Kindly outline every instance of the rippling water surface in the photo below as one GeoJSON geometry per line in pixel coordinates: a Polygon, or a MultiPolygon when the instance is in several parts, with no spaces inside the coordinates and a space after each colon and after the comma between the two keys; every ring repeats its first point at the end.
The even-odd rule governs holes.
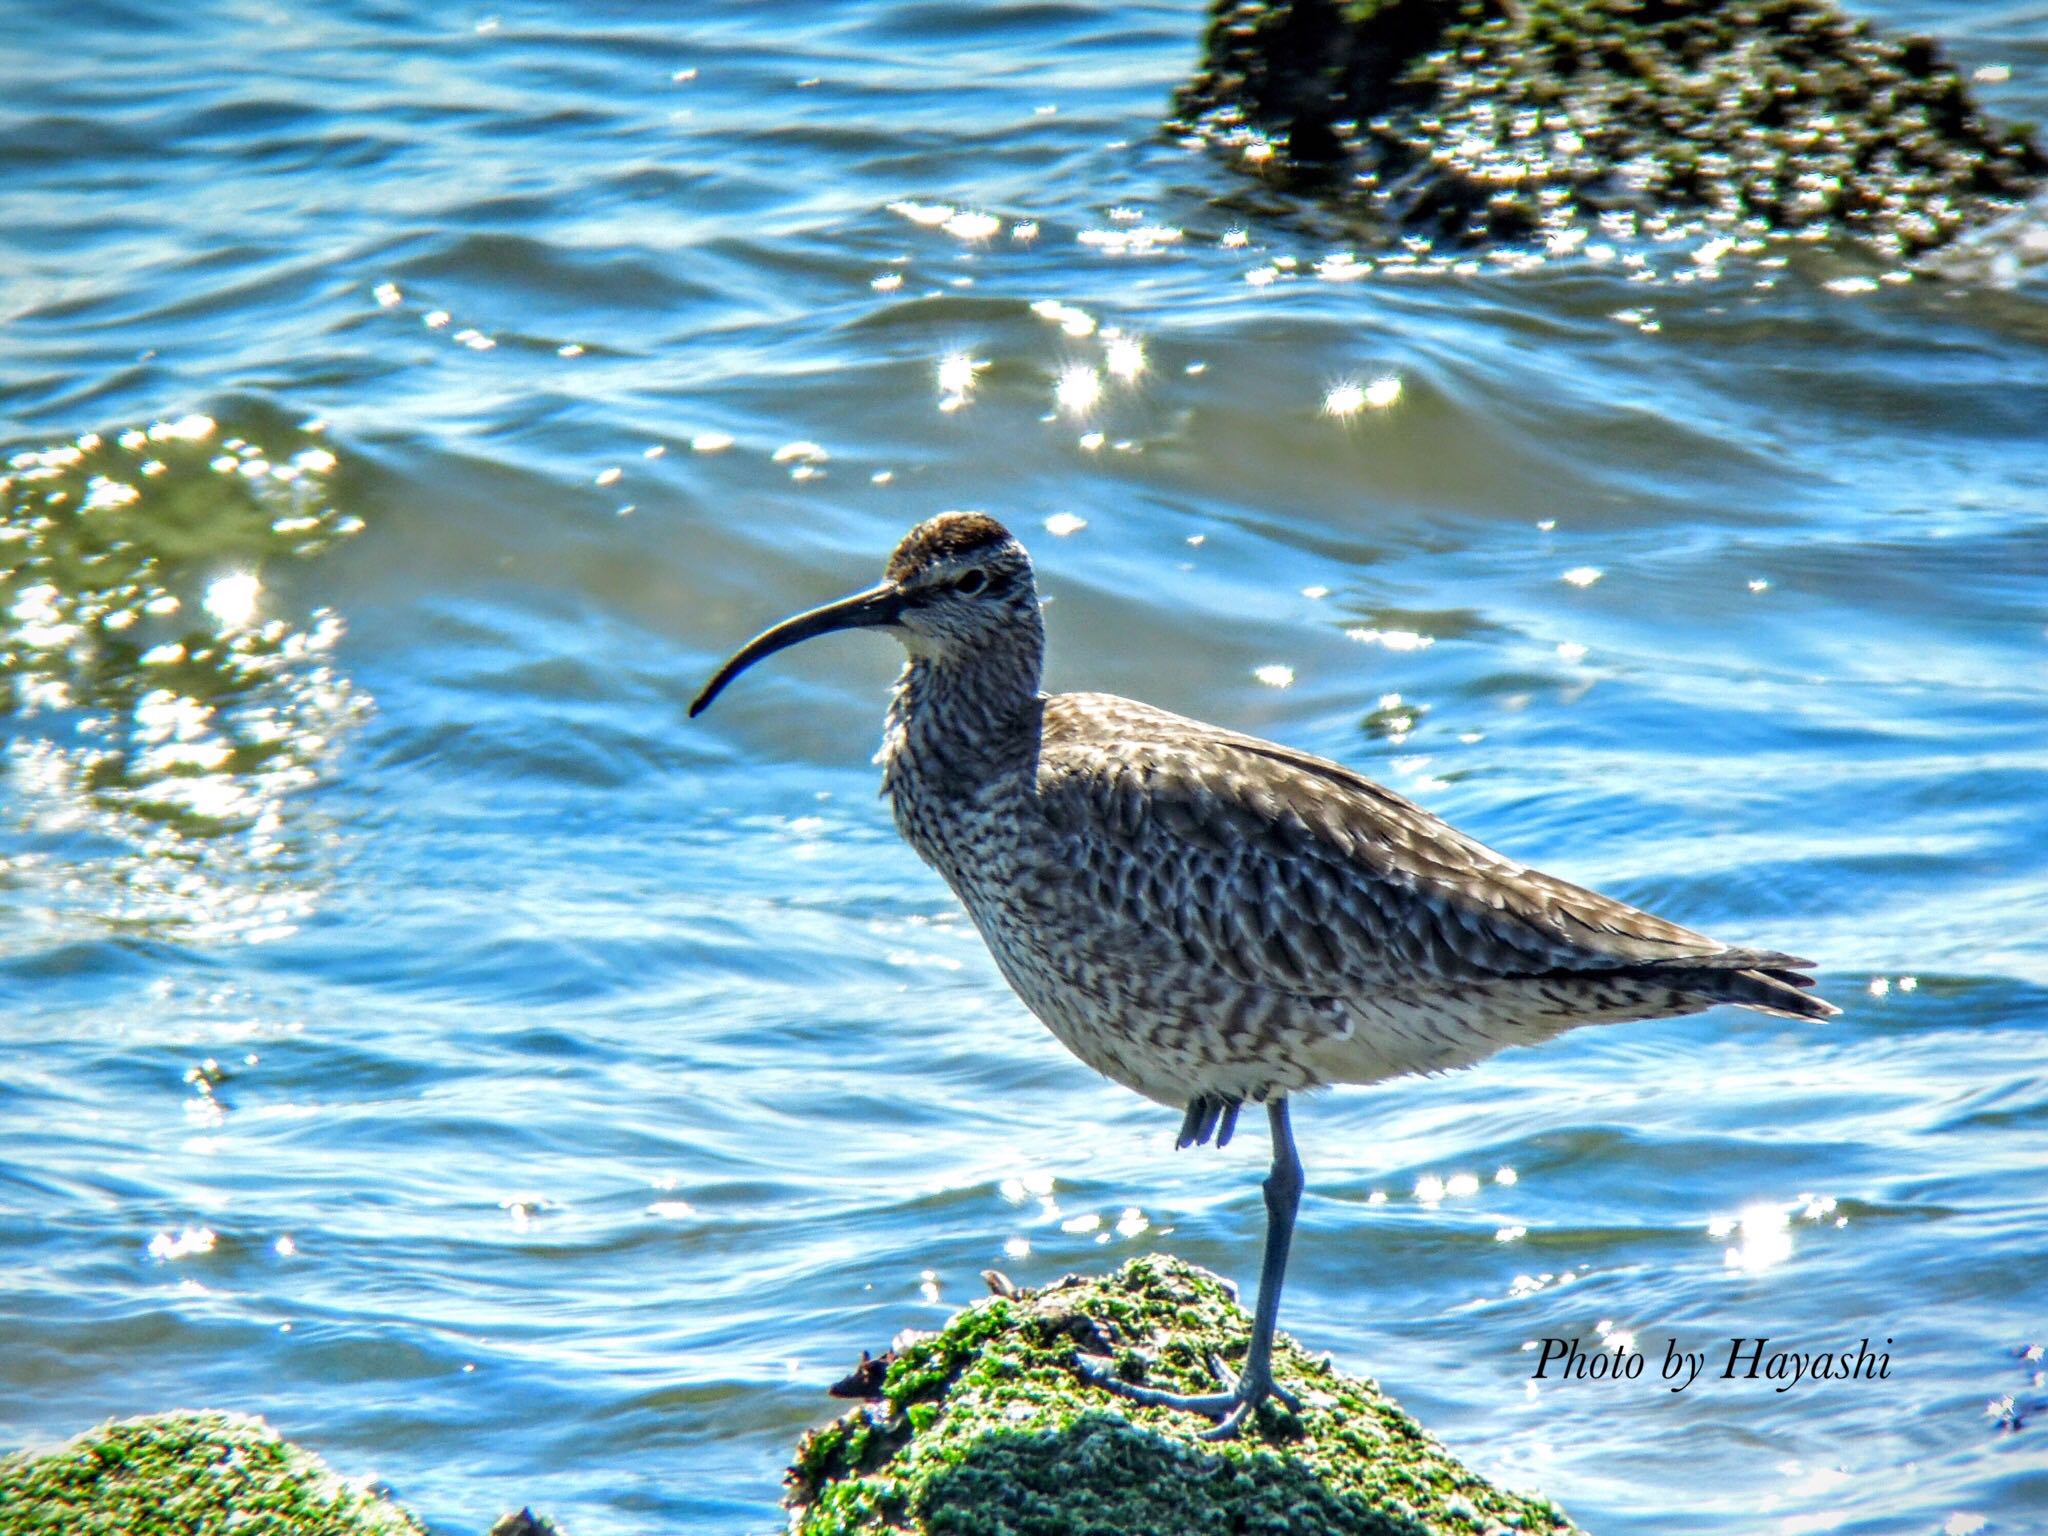
{"type": "MultiPolygon", "coordinates": [[[[2048,1517],[2048,1315],[2048,290],[1994,241],[1968,281],[1902,280],[1849,254],[1600,238],[1522,271],[1391,259],[1255,197],[1232,169],[1155,131],[1202,19],[1188,4],[445,5],[90,2],[10,12],[0,104],[0,687],[7,732],[0,819],[0,1445],[174,1404],[252,1409],[458,1531],[529,1501],[589,1534],[774,1528],[780,1465],[857,1353],[973,1298],[991,1264],[1028,1283],[1163,1247],[1249,1280],[1262,1227],[1260,1139],[1175,1155],[1173,1117],[1091,1077],[1022,1012],[944,889],[895,838],[869,767],[892,648],[856,635],[777,659],[694,726],[682,708],[724,651],[783,612],[867,583],[904,527],[948,505],[990,509],[1031,544],[1050,603],[1051,686],[1110,688],[1343,758],[1511,852],[1717,933],[1815,954],[1845,1017],[1815,1028],[1735,1012],[1579,1034],[1454,1077],[1326,1095],[1299,1116],[1310,1187],[1284,1321],[1383,1382],[1480,1468],[1558,1497],[1596,1532],[2039,1531],[2048,1517]],[[1890,1340],[1891,1382],[1617,1387],[1531,1383],[1529,1339],[1623,1333],[1649,1352],[1761,1334],[1807,1350],[1890,1340]]],[[[1893,0],[1868,10],[1943,34],[2004,112],[2048,116],[2048,19],[2031,4],[1893,0]]]]}

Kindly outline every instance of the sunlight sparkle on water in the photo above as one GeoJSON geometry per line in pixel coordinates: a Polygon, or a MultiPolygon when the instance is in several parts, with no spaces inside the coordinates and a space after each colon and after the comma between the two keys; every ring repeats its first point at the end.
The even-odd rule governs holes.
{"type": "Polygon", "coordinates": [[[1074,415],[1084,414],[1099,402],[1102,392],[1102,379],[1098,371],[1076,363],[1064,369],[1059,376],[1055,388],[1055,397],[1060,408],[1074,415]]]}
{"type": "Polygon", "coordinates": [[[927,227],[941,226],[954,217],[958,211],[952,205],[920,203],[906,200],[888,204],[888,210],[916,224],[927,227]]]}
{"type": "Polygon", "coordinates": [[[1047,518],[1044,525],[1048,532],[1064,538],[1087,527],[1087,520],[1071,512],[1060,512],[1047,518]]]}
{"type": "Polygon", "coordinates": [[[247,625],[254,616],[261,589],[260,579],[253,572],[237,572],[217,578],[208,586],[203,601],[204,609],[225,627],[237,628],[247,625]]]}
{"type": "Polygon", "coordinates": [[[189,414],[174,420],[154,422],[148,429],[147,438],[153,442],[176,441],[199,442],[209,438],[217,428],[213,418],[202,414],[189,414]]]}
{"type": "Polygon", "coordinates": [[[942,226],[946,232],[962,240],[974,241],[987,240],[1002,230],[1001,220],[987,213],[961,211],[943,221],[942,226]]]}
{"type": "Polygon", "coordinates": [[[1093,317],[1077,307],[1055,300],[1038,300],[1030,306],[1033,313],[1039,317],[1059,325],[1065,334],[1079,339],[1093,334],[1097,324],[1093,317]]]}
{"type": "Polygon", "coordinates": [[[1118,379],[1128,382],[1136,379],[1146,368],[1146,356],[1143,344],[1138,338],[1126,335],[1117,335],[1108,339],[1105,348],[1105,361],[1109,372],[1118,379]]]}
{"type": "Polygon", "coordinates": [[[1084,230],[1076,235],[1077,243],[1113,255],[1148,255],[1181,241],[1184,231],[1168,226],[1141,226],[1136,228],[1094,229],[1084,230]]]}
{"type": "Polygon", "coordinates": [[[1354,381],[1345,381],[1331,388],[1326,395],[1322,407],[1324,413],[1336,417],[1348,417],[1366,409],[1383,410],[1395,404],[1402,394],[1402,382],[1395,376],[1382,376],[1362,385],[1354,381]]]}
{"type": "Polygon", "coordinates": [[[1043,1170],[1030,1170],[1003,1179],[998,1187],[1003,1198],[1013,1204],[1021,1204],[1031,1198],[1049,1200],[1055,1188],[1055,1175],[1043,1170]]]}
{"type": "Polygon", "coordinates": [[[217,1237],[213,1230],[188,1226],[176,1235],[166,1232],[155,1233],[148,1246],[149,1256],[160,1261],[171,1262],[196,1254],[210,1253],[216,1245],[217,1237]]]}
{"type": "Polygon", "coordinates": [[[1435,643],[1434,637],[1407,630],[1383,630],[1371,628],[1351,628],[1346,630],[1347,637],[1364,644],[1375,644],[1394,652],[1411,652],[1427,648],[1435,643]]]}
{"type": "Polygon", "coordinates": [[[949,396],[965,396],[972,388],[978,375],[987,365],[985,361],[976,359],[965,353],[956,352],[948,355],[940,361],[937,370],[939,388],[949,396]]]}
{"type": "Polygon", "coordinates": [[[1734,1218],[1717,1218],[1709,1227],[1710,1236],[1723,1237],[1734,1234],[1737,1240],[1724,1250],[1724,1267],[1754,1274],[1772,1268],[1788,1259],[1792,1252],[1789,1208],[1775,1203],[1759,1202],[1743,1208],[1734,1218]]]}

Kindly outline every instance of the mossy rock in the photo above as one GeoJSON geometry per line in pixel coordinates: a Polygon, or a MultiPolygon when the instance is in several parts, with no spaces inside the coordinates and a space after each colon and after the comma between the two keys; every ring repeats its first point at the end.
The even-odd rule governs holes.
{"type": "Polygon", "coordinates": [[[1393,234],[1421,232],[1455,245],[1549,237],[1618,212],[1662,222],[1684,212],[1749,232],[1847,233],[1893,255],[1922,253],[2017,207],[2048,183],[2048,159],[2026,129],[1990,123],[1931,39],[1885,36],[1826,0],[1215,0],[1202,70],[1180,93],[1176,127],[1238,151],[1240,163],[1280,186],[1308,192],[1393,234]]]}
{"type": "Polygon", "coordinates": [[[0,1536],[349,1536],[426,1536],[426,1527],[401,1507],[338,1476],[318,1457],[281,1439],[262,1419],[222,1412],[181,1412],[107,1423],[54,1449],[27,1452],[0,1460],[0,1536]]]}
{"type": "Polygon", "coordinates": [[[1113,1355],[1126,1373],[1174,1390],[1214,1390],[1207,1358],[1242,1359],[1251,1322],[1219,1278],[1169,1256],[1134,1260],[1108,1278],[1069,1277],[1036,1291],[995,1296],[958,1314],[940,1331],[901,1347],[882,1380],[882,1399],[806,1436],[787,1478],[792,1531],[799,1536],[911,1536],[1200,1536],[1266,1532],[1274,1536],[1476,1536],[1480,1533],[1572,1533],[1577,1529],[1554,1503],[1507,1492],[1464,1467],[1372,1383],[1343,1375],[1283,1336],[1275,1342],[1275,1377],[1303,1401],[1300,1417],[1271,1402],[1239,1439],[1217,1444],[1197,1438],[1207,1421],[1176,1411],[1138,1406],[1085,1382],[1074,1369],[1077,1352],[1113,1355]]]}

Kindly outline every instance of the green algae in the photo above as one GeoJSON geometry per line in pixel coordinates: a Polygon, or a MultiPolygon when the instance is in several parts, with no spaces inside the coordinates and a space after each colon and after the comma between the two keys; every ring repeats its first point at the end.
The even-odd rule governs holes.
{"type": "Polygon", "coordinates": [[[803,1536],[890,1532],[1000,1536],[1143,1536],[1147,1533],[1285,1533],[1289,1536],[1461,1536],[1497,1532],[1566,1533],[1576,1529],[1554,1503],[1507,1492],[1464,1467],[1372,1383],[1345,1376],[1283,1336],[1275,1344],[1275,1375],[1303,1401],[1299,1417],[1270,1402],[1241,1439],[1216,1445],[1196,1438],[1206,1422],[1182,1413],[1132,1404],[1085,1382],[1075,1371],[1076,1352],[1110,1355],[1128,1376],[1178,1390],[1213,1390],[1208,1357],[1242,1358],[1251,1321],[1216,1277],[1170,1257],[1133,1260],[1108,1278],[1069,1277],[1041,1290],[992,1298],[962,1312],[938,1332],[902,1347],[883,1380],[884,1398],[804,1437],[787,1479],[793,1531],[803,1536]]]}
{"type": "Polygon", "coordinates": [[[246,1536],[425,1536],[426,1527],[402,1508],[339,1477],[316,1456],[283,1440],[259,1418],[220,1412],[183,1412],[107,1423],[54,1449],[28,1452],[0,1460],[0,1536],[246,1536]]]}
{"type": "Polygon", "coordinates": [[[1742,233],[1848,234],[1890,255],[1917,255],[2013,209],[2048,182],[2048,160],[2024,128],[1991,124],[1930,39],[1885,36],[1824,0],[1216,0],[1202,70],[1180,93],[1178,127],[1234,151],[1264,179],[1318,198],[1391,232],[1419,232],[1454,245],[1525,240],[1649,217],[1657,231],[1678,211],[1742,233]]]}

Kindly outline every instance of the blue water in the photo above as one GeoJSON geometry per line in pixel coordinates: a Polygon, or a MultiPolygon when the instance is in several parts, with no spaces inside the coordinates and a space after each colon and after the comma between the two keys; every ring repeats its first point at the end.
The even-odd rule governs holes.
{"type": "MultiPolygon", "coordinates": [[[[0,44],[0,624],[7,752],[0,805],[0,1447],[58,1439],[104,1416],[195,1405],[249,1409],[458,1532],[530,1502],[584,1534],[775,1529],[780,1466],[857,1354],[974,1298],[990,1265],[1027,1284],[1161,1247],[1250,1281],[1262,1226],[1260,1140],[1176,1155],[1173,1117],[1091,1077],[1020,1009],[941,884],[896,841],[869,765],[893,654],[874,636],[826,640],[761,668],[694,725],[683,706],[724,652],[784,612],[869,582],[903,528],[948,505],[994,511],[1032,546],[1050,604],[1050,686],[1108,688],[1345,759],[1515,854],[1718,934],[1815,955],[1843,1018],[1811,1027],[1735,1012],[1578,1034],[1457,1076],[1321,1096],[1297,1115],[1310,1184],[1283,1323],[1386,1386],[1483,1471],[1556,1497],[1596,1533],[2048,1530],[2048,1068],[2048,290],[2007,230],[1956,280],[1887,272],[1850,253],[1600,238],[1527,269],[1392,260],[1251,197],[1235,170],[1154,131],[1199,45],[1196,4],[463,5],[100,2],[11,8],[0,44]],[[1597,1386],[1531,1382],[1532,1339],[1623,1335],[1651,1356],[1758,1334],[1807,1351],[1890,1340],[1888,1382],[1597,1386]]],[[[1941,34],[1999,111],[2048,117],[2048,18],[2033,4],[1890,0],[1867,13],[1941,34]]]]}

